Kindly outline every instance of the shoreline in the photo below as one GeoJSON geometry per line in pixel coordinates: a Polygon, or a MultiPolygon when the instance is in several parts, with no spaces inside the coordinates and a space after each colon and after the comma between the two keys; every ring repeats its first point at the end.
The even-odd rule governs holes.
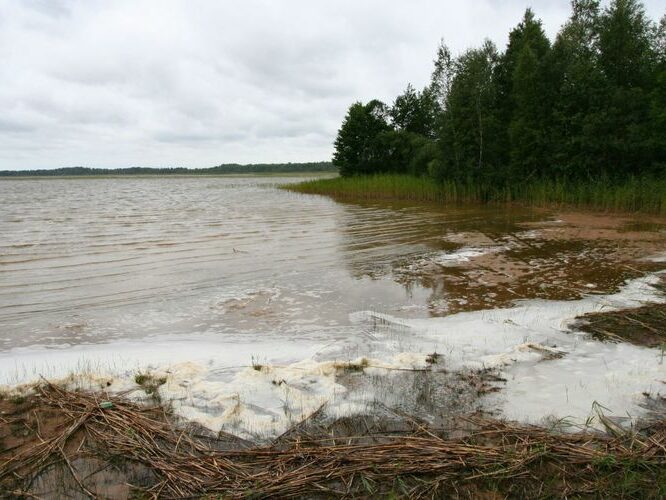
{"type": "MultiPolygon", "coordinates": [[[[487,229],[436,231],[438,246],[420,251],[419,257],[396,261],[390,278],[406,284],[433,276],[459,276],[468,296],[491,296],[490,288],[511,290],[493,297],[493,307],[448,301],[450,314],[434,317],[352,305],[345,318],[358,334],[336,338],[338,342],[289,343],[283,359],[276,359],[276,345],[249,339],[245,351],[236,341],[204,343],[205,334],[179,343],[176,338],[147,336],[144,343],[83,343],[63,349],[17,350],[17,364],[39,359],[66,373],[83,357],[89,362],[90,372],[53,389],[36,375],[56,376],[37,369],[26,371],[36,383],[26,394],[7,392],[0,406],[0,449],[16,450],[17,438],[33,439],[25,456],[44,458],[31,484],[74,491],[132,484],[143,494],[289,496],[291,481],[302,473],[321,488],[310,495],[379,495],[414,496],[459,491],[468,496],[491,495],[533,496],[554,487],[549,481],[559,464],[568,464],[552,494],[558,496],[603,492],[609,495],[631,495],[635,489],[658,497],[663,480],[661,469],[633,443],[662,439],[653,431],[638,432],[647,418],[655,427],[664,428],[663,353],[653,336],[628,337],[629,342],[601,342],[603,331],[634,326],[636,320],[666,332],[663,315],[642,308],[645,302],[663,303],[663,242],[665,225],[646,228],[646,217],[630,219],[592,216],[584,223],[575,214],[523,219],[510,231],[487,238],[487,229]],[[608,314],[602,323],[593,317],[595,339],[574,323],[584,314],[608,314]],[[100,442],[86,441],[92,433],[102,442],[121,443],[110,456],[96,455],[100,442]],[[574,445],[581,439],[588,445],[577,448],[572,462],[551,450],[574,445]],[[419,470],[404,467],[405,460],[417,461],[424,448],[435,451],[419,470]],[[123,362],[112,367],[85,355],[89,348],[103,360],[113,351],[123,362]],[[349,476],[349,446],[366,461],[349,476]],[[591,258],[605,263],[593,277],[585,274],[591,258]],[[63,442],[61,434],[83,419],[82,432],[74,432],[63,442]],[[582,242],[601,238],[608,244],[586,250],[582,242]],[[129,437],[107,423],[122,417],[129,437]],[[406,452],[393,462],[375,461],[375,457],[406,452]],[[152,420],[140,433],[132,426],[145,416],[152,420]],[[51,456],[40,451],[43,443],[56,443],[51,456]],[[400,476],[404,486],[374,468],[400,476]],[[640,239],[635,248],[623,248],[623,242],[640,239]],[[189,446],[196,439],[204,441],[204,449],[189,446]],[[489,288],[469,288],[470,279],[489,288]],[[493,461],[476,462],[480,455],[493,457],[493,461]],[[485,440],[500,427],[497,440],[485,440]],[[174,463],[186,476],[174,475],[174,463]],[[211,455],[222,467],[206,462],[211,455]],[[469,426],[481,416],[484,423],[469,426]],[[218,482],[226,473],[229,483],[218,482]],[[626,264],[628,271],[613,270],[626,264]]],[[[215,309],[242,317],[265,312],[267,302],[281,311],[280,293],[261,289],[216,298],[215,309]]],[[[0,484],[11,495],[40,496],[43,490],[0,484]]],[[[284,195],[295,203],[321,200],[284,195]]],[[[77,334],[80,322],[64,326],[77,334]]],[[[454,287],[444,281],[450,300],[454,287]]],[[[0,452],[0,474],[6,469],[0,452]]],[[[244,253],[228,250],[235,259],[244,253]]]]}
{"type": "Polygon", "coordinates": [[[315,414],[263,447],[221,433],[214,435],[175,417],[164,404],[140,404],[101,392],[71,392],[46,382],[35,386],[35,395],[22,399],[0,401],[0,436],[5,445],[0,454],[0,492],[8,496],[33,498],[45,495],[80,495],[125,498],[129,496],[190,496],[221,495],[235,497],[355,496],[364,497],[380,495],[407,498],[455,493],[460,497],[493,495],[528,497],[582,495],[630,496],[636,494],[657,498],[666,491],[666,419],[627,432],[608,420],[605,432],[562,432],[554,428],[528,426],[478,415],[466,415],[445,428],[435,428],[406,414],[397,418],[363,416],[318,423],[315,414]]]}
{"type": "MultiPolygon", "coordinates": [[[[402,403],[377,401],[362,412],[344,414],[334,408],[334,402],[322,401],[301,416],[297,415],[277,434],[258,441],[231,428],[210,429],[201,418],[177,411],[179,403],[202,396],[182,393],[177,399],[164,389],[193,380],[189,373],[184,380],[173,380],[174,372],[137,372],[129,385],[119,386],[98,376],[94,381],[98,386],[37,381],[18,391],[0,392],[0,495],[21,498],[82,495],[109,498],[216,495],[253,498],[315,496],[393,497],[402,498],[448,495],[454,490],[459,497],[508,496],[519,497],[592,495],[658,498],[666,493],[666,398],[660,390],[643,393],[640,418],[629,422],[596,401],[586,423],[553,416],[536,424],[494,411],[478,402],[504,394],[510,382],[501,369],[458,370],[450,354],[434,352],[426,356],[423,367],[397,368],[388,385],[402,403]],[[433,408],[441,403],[435,395],[444,388],[457,396],[439,409],[438,418],[410,410],[398,388],[407,389],[419,405],[433,408]]],[[[646,293],[638,279],[631,294],[616,302],[603,300],[611,309],[606,312],[589,312],[572,318],[573,324],[590,323],[595,325],[592,342],[597,346],[624,346],[657,355],[663,347],[650,336],[617,336],[639,320],[647,332],[666,331],[666,315],[655,314],[639,303],[646,293]]],[[[355,387],[364,392],[386,367],[365,358],[344,363],[331,362],[335,383],[349,390],[355,387]]],[[[265,378],[272,389],[294,387],[312,375],[290,380],[289,368],[254,363],[244,369],[248,380],[265,378]]],[[[528,357],[535,367],[552,365],[576,353],[533,342],[519,347],[510,357],[528,357]]],[[[655,290],[652,298],[663,303],[664,273],[648,281],[655,290]]],[[[375,322],[387,324],[400,319],[369,312],[375,322]]],[[[508,358],[486,355],[486,362],[496,358],[502,367],[508,358]]],[[[203,406],[201,416],[219,410],[214,406],[203,406]]],[[[568,333],[575,345],[584,343],[573,331],[568,333]]],[[[593,369],[588,378],[602,376],[593,369]]],[[[292,366],[292,372],[307,366],[292,366]]],[[[505,325],[501,315],[494,319],[505,325]]],[[[527,385],[533,392],[541,388],[527,385]]]]}
{"type": "Polygon", "coordinates": [[[524,301],[507,309],[484,310],[428,319],[405,319],[368,311],[356,314],[351,320],[366,324],[378,342],[352,359],[332,344],[327,350],[313,345],[309,356],[305,351],[295,359],[281,361],[256,357],[257,349],[245,351],[247,365],[236,366],[239,354],[227,361],[200,356],[210,348],[193,343],[171,346],[171,352],[186,353],[167,362],[157,339],[112,350],[125,359],[124,364],[103,363],[108,347],[95,353],[84,348],[60,353],[48,349],[28,355],[36,363],[45,356],[60,373],[47,373],[36,364],[31,370],[26,363],[24,378],[12,378],[9,369],[4,375],[7,384],[0,388],[6,399],[28,395],[33,386],[45,377],[73,391],[104,391],[110,394],[122,394],[134,401],[154,400],[169,403],[174,414],[215,432],[226,432],[253,441],[267,441],[289,430],[292,425],[320,412],[324,405],[326,418],[351,418],[368,413],[381,415],[385,408],[398,408],[416,418],[444,424],[452,417],[480,411],[532,425],[566,418],[571,424],[601,427],[602,422],[595,418],[594,404],[601,404],[625,426],[632,425],[650,413],[645,406],[651,399],[665,399],[660,381],[665,373],[663,360],[666,344],[655,332],[666,332],[666,304],[664,272],[633,280],[615,295],[593,296],[575,301],[524,301]],[[381,348],[388,341],[397,342],[406,337],[410,338],[391,349],[381,348]],[[637,321],[650,334],[635,335],[637,321]],[[146,347],[152,349],[152,362],[143,352],[146,347]],[[216,373],[226,373],[225,378],[210,377],[216,373]]]}
{"type": "Polygon", "coordinates": [[[305,171],[303,172],[275,172],[235,173],[185,174],[126,174],[108,175],[104,174],[96,175],[62,175],[46,176],[42,175],[8,176],[0,176],[0,181],[7,180],[55,180],[60,179],[64,180],[85,179],[124,179],[139,178],[143,179],[150,178],[221,178],[270,177],[331,177],[337,175],[337,172],[331,171],[322,172],[316,171],[309,172],[305,171]]]}
{"type": "Polygon", "coordinates": [[[328,196],[340,201],[374,201],[419,202],[457,205],[478,204],[493,206],[511,206],[542,209],[568,209],[619,214],[643,214],[661,217],[666,216],[666,182],[654,179],[643,179],[628,181],[614,185],[607,185],[600,183],[564,183],[557,181],[537,181],[514,187],[497,187],[473,183],[449,182],[440,183],[432,179],[401,174],[382,174],[366,176],[338,177],[310,180],[295,184],[280,186],[285,190],[298,193],[328,196]]]}

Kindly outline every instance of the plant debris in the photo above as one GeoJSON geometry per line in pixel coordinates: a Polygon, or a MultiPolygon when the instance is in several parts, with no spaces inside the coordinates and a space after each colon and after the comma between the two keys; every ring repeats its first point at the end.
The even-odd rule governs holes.
{"type": "Polygon", "coordinates": [[[409,432],[368,433],[364,436],[332,437],[325,432],[295,431],[267,446],[253,447],[241,442],[229,449],[230,436],[210,436],[176,421],[162,406],[145,406],[103,393],[71,392],[45,382],[25,402],[0,416],[0,494],[15,497],[74,496],[118,498],[132,494],[150,498],[219,495],[230,498],[365,496],[386,495],[408,498],[430,497],[443,494],[456,497],[614,496],[656,498],[666,495],[666,418],[639,433],[624,431],[613,435],[587,432],[560,434],[543,428],[513,424],[477,416],[465,418],[456,429],[431,429],[419,423],[409,432]],[[101,401],[113,402],[113,408],[102,410],[101,401]]]}
{"type": "Polygon", "coordinates": [[[591,334],[597,339],[607,341],[625,341],[637,345],[641,345],[649,347],[666,347],[666,304],[651,304],[642,307],[612,312],[605,312],[588,314],[579,318],[576,328],[591,334]]]}

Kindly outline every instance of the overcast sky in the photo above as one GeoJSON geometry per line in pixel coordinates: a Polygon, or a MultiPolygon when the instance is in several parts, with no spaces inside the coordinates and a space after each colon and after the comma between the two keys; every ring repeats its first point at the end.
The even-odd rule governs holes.
{"type": "MultiPolygon", "coordinates": [[[[417,88],[426,84],[440,37],[456,52],[478,45],[488,36],[503,48],[509,31],[520,19],[525,7],[532,5],[551,39],[569,14],[569,0],[452,0],[372,1],[256,0],[124,1],[0,0],[0,169],[52,168],[79,165],[97,167],[154,166],[208,167],[221,163],[317,161],[330,159],[335,132],[352,101],[379,98],[389,103],[411,81],[417,88]]],[[[646,1],[649,14],[656,20],[663,12],[663,0],[646,1]]]]}

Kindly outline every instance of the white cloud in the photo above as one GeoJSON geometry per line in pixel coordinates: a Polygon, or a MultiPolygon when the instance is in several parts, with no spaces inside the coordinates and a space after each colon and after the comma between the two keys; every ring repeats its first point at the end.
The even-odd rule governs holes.
{"type": "MultiPolygon", "coordinates": [[[[335,133],[350,102],[378,97],[389,102],[410,82],[419,87],[427,81],[437,43],[441,37],[457,52],[479,44],[486,36],[504,46],[508,32],[519,20],[528,3],[522,0],[492,1],[417,0],[412,2],[351,1],[315,2],[302,0],[229,2],[160,0],[150,1],[27,0],[22,2],[0,1],[0,169],[47,168],[77,165],[108,167],[132,166],[209,166],[223,162],[315,161],[330,158],[335,133]]],[[[552,37],[568,14],[568,0],[530,2],[552,37]]],[[[659,14],[658,1],[648,2],[649,12],[655,19],[659,14]]]]}

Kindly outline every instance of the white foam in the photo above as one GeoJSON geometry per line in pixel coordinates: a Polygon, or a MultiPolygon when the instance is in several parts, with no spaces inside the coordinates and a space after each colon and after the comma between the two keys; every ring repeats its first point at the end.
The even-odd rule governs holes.
{"type": "Polygon", "coordinates": [[[666,262],[666,252],[658,254],[645,258],[644,260],[652,262],[661,263],[666,262]]]}
{"type": "MultiPolygon", "coordinates": [[[[441,354],[438,364],[450,371],[491,368],[502,372],[507,380],[503,390],[483,400],[489,409],[497,408],[508,418],[535,422],[547,416],[570,417],[577,422],[586,421],[597,401],[615,415],[641,416],[641,392],[665,393],[666,364],[657,350],[625,344],[602,343],[567,329],[575,317],[585,313],[639,306],[645,302],[664,302],[664,298],[653,286],[660,278],[655,275],[630,281],[618,294],[590,296],[576,301],[527,300],[508,308],[461,313],[441,318],[407,319],[365,310],[349,315],[353,327],[332,330],[330,343],[269,335],[229,338],[202,337],[194,340],[158,339],[142,342],[76,347],[60,350],[18,349],[0,355],[0,383],[28,382],[41,374],[57,379],[74,370],[80,376],[68,379],[69,384],[81,384],[116,391],[140,388],[133,382],[136,371],[147,371],[167,380],[158,390],[163,399],[173,401],[177,413],[216,431],[222,430],[246,437],[271,437],[279,434],[325,405],[329,416],[364,411],[373,400],[384,397],[365,388],[363,393],[353,393],[339,383],[340,363],[349,362],[375,377],[394,376],[393,370],[427,368],[426,355],[435,352],[441,354]]],[[[138,389],[133,396],[146,397],[138,389]]]]}
{"type": "Polygon", "coordinates": [[[508,380],[505,389],[491,398],[490,404],[498,405],[505,416],[512,419],[534,422],[549,416],[583,422],[592,414],[595,402],[603,405],[610,414],[632,417],[642,416],[643,411],[638,405],[642,399],[642,393],[666,394],[666,364],[660,351],[624,343],[601,343],[580,333],[566,331],[575,316],[592,312],[607,311],[639,306],[646,302],[664,302],[664,298],[651,285],[658,281],[656,275],[632,281],[617,294],[589,297],[575,301],[524,301],[512,308],[459,314],[447,317],[422,320],[395,320],[437,343],[436,349],[444,354],[450,367],[456,369],[480,367],[501,368],[508,380]],[[565,355],[543,362],[542,346],[565,355]],[[541,348],[535,351],[529,345],[541,348]]]}
{"type": "Polygon", "coordinates": [[[451,266],[467,262],[474,258],[501,250],[500,247],[464,247],[453,252],[448,252],[439,254],[432,257],[432,261],[437,264],[447,266],[451,266]]]}

